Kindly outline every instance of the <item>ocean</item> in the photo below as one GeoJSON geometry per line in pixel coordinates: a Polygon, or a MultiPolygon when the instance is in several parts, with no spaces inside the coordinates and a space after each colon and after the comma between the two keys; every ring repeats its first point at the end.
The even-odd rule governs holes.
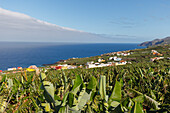
{"type": "Polygon", "coordinates": [[[51,64],[56,62],[62,59],[65,60],[69,58],[74,58],[72,57],[78,58],[94,56],[100,55],[106,53],[119,51],[137,49],[142,48],[146,48],[137,46],[139,44],[134,44],[114,43],[106,43],[84,44],[64,43],[52,43],[24,42],[0,42],[0,70],[7,70],[7,68],[13,67],[17,67],[21,66],[21,67],[25,68],[31,65],[43,66],[41,65],[44,64],[51,64]]]}

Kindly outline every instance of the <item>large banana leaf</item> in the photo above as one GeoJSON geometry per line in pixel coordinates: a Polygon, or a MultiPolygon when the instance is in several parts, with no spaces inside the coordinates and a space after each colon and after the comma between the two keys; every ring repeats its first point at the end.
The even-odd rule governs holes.
{"type": "Polygon", "coordinates": [[[69,93],[68,98],[68,103],[69,107],[72,107],[74,102],[74,94],[73,93],[69,93]]]}
{"type": "Polygon", "coordinates": [[[106,77],[101,75],[100,77],[99,86],[99,94],[100,94],[102,99],[105,100],[106,100],[106,77]]]}
{"type": "Polygon", "coordinates": [[[144,95],[140,92],[133,89],[128,88],[128,89],[130,92],[135,94],[136,95],[145,97],[144,98],[144,103],[145,105],[150,107],[151,108],[158,110],[161,109],[157,106],[161,105],[159,103],[150,97],[144,94],[144,95]]]}
{"type": "Polygon", "coordinates": [[[13,80],[12,79],[8,79],[8,88],[11,88],[13,85],[13,80]]]}
{"type": "Polygon", "coordinates": [[[55,102],[54,97],[54,91],[55,91],[54,87],[52,83],[47,81],[43,81],[43,82],[42,86],[44,90],[44,95],[47,101],[50,102],[55,102]]]}
{"type": "Polygon", "coordinates": [[[87,87],[87,89],[94,90],[96,89],[97,82],[95,77],[93,76],[92,76],[87,87]]]}
{"type": "Polygon", "coordinates": [[[135,104],[132,109],[131,112],[132,113],[145,113],[143,111],[142,104],[141,106],[140,102],[135,102],[135,104]]]}
{"type": "Polygon", "coordinates": [[[41,106],[43,106],[45,111],[50,113],[51,109],[50,104],[48,103],[41,103],[41,106]]]}
{"type": "Polygon", "coordinates": [[[159,103],[150,97],[146,95],[144,95],[144,104],[145,104],[150,107],[154,109],[159,110],[160,108],[161,107],[157,107],[161,104],[159,103]]]}
{"type": "Polygon", "coordinates": [[[68,98],[69,108],[70,106],[73,110],[73,106],[75,106],[74,109],[78,110],[77,105],[76,107],[77,103],[77,99],[75,97],[80,88],[80,87],[82,83],[82,79],[80,75],[76,75],[76,79],[74,80],[74,84],[71,92],[69,93],[68,98]]]}
{"type": "Polygon", "coordinates": [[[42,81],[46,78],[46,77],[45,73],[40,73],[41,82],[42,81]]]}
{"type": "Polygon", "coordinates": [[[108,101],[109,105],[109,106],[116,107],[120,104],[121,98],[121,83],[117,81],[116,81],[113,91],[108,101]]]}
{"type": "Polygon", "coordinates": [[[44,80],[46,77],[45,73],[41,73],[40,75],[41,81],[42,82],[41,89],[45,90],[44,91],[44,97],[46,98],[47,102],[52,103],[50,102],[55,103],[54,96],[55,89],[52,83],[48,81],[44,81],[44,80]]]}
{"type": "Polygon", "coordinates": [[[69,94],[68,91],[64,96],[62,102],[62,106],[66,106],[67,100],[67,98],[69,94]]]}
{"type": "Polygon", "coordinates": [[[90,98],[91,92],[89,95],[85,90],[85,86],[80,93],[78,99],[78,108],[81,110],[90,98]]]}
{"type": "Polygon", "coordinates": [[[143,103],[144,101],[144,97],[145,96],[141,95],[139,96],[138,96],[132,99],[135,103],[136,102],[143,103]]]}
{"type": "Polygon", "coordinates": [[[63,106],[63,108],[62,106],[58,112],[59,113],[68,113],[68,107],[67,106],[63,106]]]}
{"type": "Polygon", "coordinates": [[[76,78],[74,82],[74,86],[73,86],[72,90],[76,89],[80,84],[81,86],[82,80],[82,79],[80,75],[76,75],[76,78]]]}
{"type": "Polygon", "coordinates": [[[78,96],[78,100],[75,99],[74,94],[70,93],[69,96],[69,101],[71,106],[70,107],[70,111],[76,112],[80,112],[83,107],[84,107],[88,100],[90,100],[91,93],[92,92],[88,93],[86,91],[85,85],[82,86],[84,86],[80,92],[78,96]],[[74,105],[76,106],[73,106],[74,105]]]}

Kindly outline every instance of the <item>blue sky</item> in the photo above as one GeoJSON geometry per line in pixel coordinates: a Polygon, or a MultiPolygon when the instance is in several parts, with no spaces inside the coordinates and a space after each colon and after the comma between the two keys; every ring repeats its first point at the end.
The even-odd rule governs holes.
{"type": "Polygon", "coordinates": [[[113,37],[128,37],[141,38],[145,40],[151,40],[157,38],[163,38],[170,35],[169,29],[170,21],[170,0],[0,0],[0,7],[9,10],[18,12],[23,13],[35,18],[55,24],[60,26],[67,27],[87,32],[106,35],[113,37]]]}

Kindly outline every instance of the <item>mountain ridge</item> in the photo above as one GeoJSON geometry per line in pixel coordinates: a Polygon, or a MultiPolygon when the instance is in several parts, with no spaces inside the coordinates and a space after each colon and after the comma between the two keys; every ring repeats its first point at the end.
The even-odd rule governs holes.
{"type": "Polygon", "coordinates": [[[151,41],[147,41],[140,44],[138,45],[141,46],[154,46],[159,45],[170,44],[170,36],[160,39],[155,39],[151,41]]]}

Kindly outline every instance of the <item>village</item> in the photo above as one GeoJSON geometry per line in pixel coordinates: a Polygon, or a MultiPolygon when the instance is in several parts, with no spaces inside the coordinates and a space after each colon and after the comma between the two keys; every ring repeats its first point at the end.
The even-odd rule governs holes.
{"type": "MultiPolygon", "coordinates": [[[[69,69],[84,68],[88,69],[89,68],[105,67],[110,66],[117,66],[121,65],[132,64],[132,62],[128,61],[122,59],[122,57],[125,57],[130,55],[134,53],[132,51],[131,53],[129,49],[128,51],[122,51],[109,53],[105,54],[101,54],[96,61],[89,61],[85,63],[87,64],[83,65],[70,65],[65,63],[67,61],[65,60],[59,60],[63,62],[64,62],[64,64],[51,65],[49,66],[43,67],[43,68],[47,69],[46,70],[50,69],[59,70],[69,69]],[[101,57],[105,55],[105,56],[109,56],[110,57],[106,57],[109,59],[105,59],[101,57]]],[[[42,67],[38,67],[36,65],[32,65],[27,68],[17,67],[9,68],[8,67],[7,72],[4,73],[1,69],[0,72],[2,74],[4,74],[17,73],[25,71],[29,72],[36,71],[36,69],[42,68],[42,67]]],[[[153,62],[157,60],[164,59],[163,54],[161,54],[155,50],[151,50],[151,54],[157,57],[150,58],[150,61],[153,62]],[[159,56],[161,57],[158,57],[159,56]]],[[[70,58],[73,59],[78,59],[76,58],[70,58]]],[[[132,59],[134,58],[130,58],[128,59],[132,59]]],[[[69,58],[68,60],[70,60],[69,58]]]]}

